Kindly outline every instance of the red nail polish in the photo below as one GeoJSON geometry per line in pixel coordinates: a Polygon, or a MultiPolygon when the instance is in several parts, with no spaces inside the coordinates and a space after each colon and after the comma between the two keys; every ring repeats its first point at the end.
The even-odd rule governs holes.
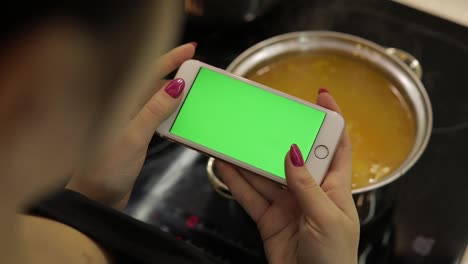
{"type": "Polygon", "coordinates": [[[194,41],[188,43],[192,45],[196,48],[198,45],[198,43],[194,41]]]}
{"type": "Polygon", "coordinates": [[[304,161],[301,152],[299,148],[296,144],[292,144],[289,152],[290,158],[292,162],[295,167],[300,167],[304,166],[304,161]]]}
{"type": "Polygon", "coordinates": [[[181,94],[185,86],[185,81],[182,79],[180,77],[169,82],[169,84],[165,87],[164,91],[168,94],[173,98],[178,98],[181,94]]]}
{"type": "Polygon", "coordinates": [[[325,93],[329,93],[329,91],[327,89],[323,88],[319,88],[318,94],[325,93]]]}

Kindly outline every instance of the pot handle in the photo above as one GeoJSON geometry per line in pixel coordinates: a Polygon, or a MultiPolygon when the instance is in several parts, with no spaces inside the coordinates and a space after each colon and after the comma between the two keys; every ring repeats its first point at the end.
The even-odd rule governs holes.
{"type": "Polygon", "coordinates": [[[423,72],[421,64],[419,62],[414,56],[407,52],[399,49],[390,47],[391,48],[386,48],[386,53],[398,59],[408,66],[411,71],[421,80],[423,75],[423,72]]]}
{"type": "Polygon", "coordinates": [[[356,209],[357,209],[360,220],[361,227],[367,224],[373,220],[375,216],[377,207],[376,208],[377,203],[377,199],[375,191],[373,191],[366,193],[362,193],[357,196],[355,200],[356,209]]]}
{"type": "Polygon", "coordinates": [[[229,189],[218,177],[216,173],[216,169],[214,165],[215,159],[211,156],[208,161],[206,169],[208,174],[208,178],[212,186],[217,193],[223,197],[228,199],[235,200],[229,189]]]}

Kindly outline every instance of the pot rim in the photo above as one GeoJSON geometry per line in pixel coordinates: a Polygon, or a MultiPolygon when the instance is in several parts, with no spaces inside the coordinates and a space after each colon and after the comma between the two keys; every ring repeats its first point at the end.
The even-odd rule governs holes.
{"type": "Polygon", "coordinates": [[[276,43],[282,42],[295,39],[314,38],[327,37],[350,41],[354,43],[363,45],[376,51],[383,57],[397,65],[399,69],[411,79],[418,91],[424,105],[425,123],[425,127],[417,127],[416,133],[421,129],[425,131],[422,140],[418,145],[416,134],[415,142],[411,151],[403,162],[388,175],[383,179],[370,185],[352,190],[352,194],[358,194],[371,191],[392,183],[403,175],[414,166],[424,152],[428,144],[431,134],[433,121],[432,106],[427,92],[419,78],[416,75],[403,61],[387,53],[384,47],[365,39],[345,33],[329,31],[297,31],[275,36],[264,40],[252,46],[243,52],[232,61],[227,68],[230,73],[240,65],[247,59],[262,49],[276,43]]]}

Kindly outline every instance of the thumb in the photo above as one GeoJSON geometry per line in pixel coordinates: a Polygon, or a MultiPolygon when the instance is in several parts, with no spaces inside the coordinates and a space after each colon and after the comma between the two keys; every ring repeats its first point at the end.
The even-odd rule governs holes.
{"type": "Polygon", "coordinates": [[[287,183],[289,189],[295,197],[300,207],[307,216],[311,217],[325,214],[330,209],[331,203],[327,196],[311,175],[305,166],[301,151],[297,145],[293,144],[286,156],[285,161],[285,171],[287,183]]]}
{"type": "Polygon", "coordinates": [[[164,88],[157,91],[133,120],[131,125],[133,130],[138,132],[138,134],[149,141],[161,123],[175,111],[180,101],[180,95],[182,94],[185,87],[185,80],[178,78],[170,81],[164,88]]]}

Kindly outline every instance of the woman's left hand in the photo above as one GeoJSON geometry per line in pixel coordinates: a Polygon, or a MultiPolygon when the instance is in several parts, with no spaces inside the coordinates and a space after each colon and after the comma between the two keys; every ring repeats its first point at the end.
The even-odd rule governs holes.
{"type": "MultiPolygon", "coordinates": [[[[166,87],[163,89],[158,89],[152,97],[143,108],[128,124],[123,130],[116,142],[109,150],[105,151],[106,155],[98,160],[89,168],[77,171],[72,177],[66,187],[71,190],[78,192],[92,199],[117,209],[122,209],[126,206],[136,179],[140,172],[145,158],[149,143],[158,126],[174,111],[179,102],[178,98],[184,87],[184,81],[180,79],[169,81],[165,81],[161,87],[166,87]]],[[[159,63],[162,67],[160,77],[164,76],[176,69],[185,61],[193,57],[195,50],[195,45],[190,43],[178,47],[170,51],[161,58],[159,63]]]]}

